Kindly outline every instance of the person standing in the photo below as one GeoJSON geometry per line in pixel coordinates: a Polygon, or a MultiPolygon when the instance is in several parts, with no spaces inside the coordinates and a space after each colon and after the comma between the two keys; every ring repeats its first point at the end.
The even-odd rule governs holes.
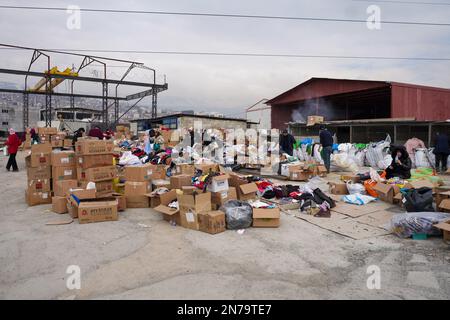
{"type": "Polygon", "coordinates": [[[280,154],[285,153],[289,155],[289,156],[293,156],[293,151],[294,145],[296,142],[294,137],[290,134],[288,132],[285,128],[281,135],[279,140],[280,150],[280,154]]]}
{"type": "Polygon", "coordinates": [[[31,128],[30,132],[31,140],[31,144],[36,144],[40,142],[39,136],[34,128],[31,128]]]}
{"type": "Polygon", "coordinates": [[[75,144],[78,140],[78,138],[82,137],[84,135],[85,131],[85,129],[83,128],[79,128],[79,129],[75,131],[72,139],[72,145],[75,151],[75,144]]]}
{"type": "Polygon", "coordinates": [[[321,125],[319,133],[320,141],[323,151],[322,150],[324,163],[328,173],[330,173],[331,159],[332,150],[333,142],[333,136],[329,130],[323,125],[321,125]]]}
{"type": "Polygon", "coordinates": [[[5,144],[8,148],[9,158],[6,167],[7,171],[10,171],[11,165],[12,167],[14,172],[18,172],[18,166],[16,160],[16,156],[18,149],[21,144],[21,142],[18,136],[15,131],[11,128],[9,130],[9,135],[7,140],[5,144]]]}
{"type": "Polygon", "coordinates": [[[442,169],[441,173],[447,171],[447,163],[448,155],[450,154],[449,141],[448,136],[444,133],[439,133],[439,131],[436,135],[434,148],[433,152],[435,155],[435,162],[436,166],[435,167],[436,171],[440,171],[441,167],[442,169]]]}

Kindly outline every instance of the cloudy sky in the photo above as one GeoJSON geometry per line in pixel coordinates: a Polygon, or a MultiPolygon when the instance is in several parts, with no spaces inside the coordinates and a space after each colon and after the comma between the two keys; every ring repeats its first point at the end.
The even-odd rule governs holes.
{"type": "MultiPolygon", "coordinates": [[[[325,55],[450,58],[450,26],[382,25],[381,30],[369,30],[364,23],[301,21],[135,14],[103,13],[81,13],[81,29],[71,31],[66,25],[69,15],[63,11],[32,11],[12,9],[0,9],[0,42],[33,47],[71,49],[177,51],[325,55]]],[[[157,69],[159,82],[166,74],[169,90],[159,95],[159,108],[208,110],[241,117],[244,108],[263,98],[271,98],[311,77],[389,80],[436,86],[450,87],[450,61],[423,61],[262,57],[246,57],[116,53],[97,53],[101,55],[139,61],[157,69]]],[[[75,5],[86,8],[190,12],[355,19],[365,20],[368,16],[366,10],[371,2],[348,0],[317,0],[313,1],[287,0],[228,0],[78,1],[0,1],[0,5],[65,7],[75,5]]],[[[434,22],[449,23],[450,5],[413,4],[380,2],[372,2],[380,6],[382,20],[434,22]]],[[[0,68],[26,69],[31,53],[0,49],[0,68]]],[[[80,64],[80,58],[54,55],[54,63],[61,68],[80,64]]],[[[118,77],[127,69],[114,62],[108,76],[118,77]]],[[[134,71],[129,80],[143,81],[150,79],[150,74],[134,71]]],[[[99,89],[81,85],[76,90],[87,93],[100,93],[99,89]]],[[[95,76],[96,67],[84,70],[86,76],[95,76]]],[[[1,76],[0,81],[19,81],[19,78],[1,76]]],[[[42,71],[46,65],[37,63],[33,70],[42,71]]],[[[63,84],[58,90],[66,91],[63,84]]]]}

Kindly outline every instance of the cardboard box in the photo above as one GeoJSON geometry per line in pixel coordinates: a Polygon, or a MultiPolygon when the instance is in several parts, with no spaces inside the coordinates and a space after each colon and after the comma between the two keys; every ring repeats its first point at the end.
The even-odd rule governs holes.
{"type": "Polygon", "coordinates": [[[212,194],[209,192],[193,195],[187,195],[183,194],[181,195],[177,195],[178,205],[179,203],[180,218],[180,222],[181,226],[186,228],[195,230],[199,230],[198,215],[199,213],[211,211],[211,195],[212,194]]]}
{"type": "MultiPolygon", "coordinates": [[[[97,198],[98,197],[110,196],[114,192],[113,187],[113,181],[111,180],[107,180],[105,181],[99,181],[95,182],[97,198]]],[[[89,181],[80,181],[79,184],[80,188],[86,189],[88,182],[89,181]]]]}
{"type": "Polygon", "coordinates": [[[40,133],[39,138],[40,143],[47,143],[51,145],[50,136],[51,135],[41,134],[40,133]]]}
{"type": "Polygon", "coordinates": [[[117,176],[117,170],[116,166],[112,166],[98,167],[85,169],[81,168],[77,168],[77,177],[79,181],[90,181],[94,182],[110,180],[115,179],[117,176]]]}
{"type": "Polygon", "coordinates": [[[154,190],[161,187],[166,187],[164,188],[170,189],[170,180],[160,179],[156,179],[158,180],[152,180],[152,190],[154,190]]]}
{"type": "Polygon", "coordinates": [[[216,192],[227,191],[229,187],[228,180],[229,176],[226,174],[216,176],[212,177],[210,182],[207,187],[207,190],[211,192],[216,192]]]}
{"type": "Polygon", "coordinates": [[[151,192],[151,185],[148,181],[142,182],[130,181],[126,181],[125,184],[125,196],[135,196],[144,195],[151,192]]]}
{"type": "Polygon", "coordinates": [[[66,137],[67,136],[65,132],[58,132],[55,134],[51,134],[50,140],[53,141],[61,141],[59,140],[63,141],[66,137]]]}
{"type": "Polygon", "coordinates": [[[236,188],[237,192],[238,199],[244,201],[254,199],[256,198],[258,189],[256,184],[254,183],[249,183],[247,184],[243,184],[236,188]]]}
{"type": "Polygon", "coordinates": [[[72,143],[72,139],[67,139],[67,138],[63,140],[63,147],[66,148],[71,148],[73,147],[72,143]]]}
{"type": "Polygon", "coordinates": [[[404,188],[413,189],[418,189],[424,187],[425,187],[435,190],[437,186],[430,181],[428,180],[418,180],[410,182],[409,182],[405,184],[404,188]]]}
{"type": "Polygon", "coordinates": [[[51,165],[54,166],[75,166],[76,162],[75,161],[75,152],[73,151],[65,151],[55,152],[55,151],[51,153],[51,165]]]}
{"type": "Polygon", "coordinates": [[[72,189],[70,192],[70,196],[74,196],[76,200],[80,200],[95,199],[97,198],[97,194],[95,189],[91,189],[77,188],[76,189],[72,189]]]}
{"type": "Polygon", "coordinates": [[[219,166],[218,164],[195,164],[194,166],[197,170],[201,170],[203,174],[206,174],[210,172],[218,172],[220,171],[219,166]]]}
{"type": "Polygon", "coordinates": [[[152,180],[153,170],[155,166],[150,164],[144,164],[146,165],[132,166],[125,167],[125,177],[126,181],[132,181],[141,182],[148,181],[152,180]]]}
{"type": "Polygon", "coordinates": [[[394,197],[394,189],[393,185],[389,184],[381,183],[377,183],[373,188],[377,193],[380,200],[390,203],[393,203],[394,197]]]}
{"type": "Polygon", "coordinates": [[[216,192],[211,192],[211,203],[220,207],[221,206],[226,202],[230,200],[235,200],[237,199],[237,195],[236,188],[234,187],[228,187],[230,188],[226,191],[216,192]]]}
{"type": "Polygon", "coordinates": [[[64,147],[64,143],[63,140],[55,140],[51,141],[51,144],[52,148],[62,148],[64,147]]]}
{"type": "Polygon", "coordinates": [[[57,181],[53,181],[53,187],[54,195],[57,196],[64,197],[69,194],[70,189],[74,189],[78,188],[78,185],[77,180],[55,180],[57,181]]]}
{"type": "Polygon", "coordinates": [[[27,177],[28,181],[39,180],[50,180],[51,178],[51,167],[49,166],[41,166],[39,167],[27,167],[27,177]]]}
{"type": "Polygon", "coordinates": [[[114,221],[118,220],[118,200],[112,200],[110,201],[84,201],[80,202],[77,206],[78,212],[78,220],[80,224],[97,222],[110,221],[114,221]]]}
{"type": "Polygon", "coordinates": [[[196,194],[202,192],[197,187],[193,186],[182,186],[181,189],[183,194],[191,195],[196,194]]]}
{"type": "Polygon", "coordinates": [[[198,213],[199,231],[205,232],[211,234],[215,234],[223,232],[226,230],[225,213],[221,211],[210,211],[208,212],[204,212],[198,213]]]}
{"type": "Polygon", "coordinates": [[[253,208],[253,227],[273,227],[271,228],[279,227],[280,223],[280,209],[278,208],[270,208],[272,209],[264,208],[253,208]]]}
{"type": "Polygon", "coordinates": [[[53,196],[52,199],[52,211],[59,214],[63,214],[68,212],[67,205],[67,198],[65,197],[57,196],[53,196]]]}
{"type": "Polygon", "coordinates": [[[160,195],[160,205],[154,208],[155,211],[162,213],[163,217],[164,220],[172,223],[173,222],[177,224],[177,225],[181,225],[180,215],[179,213],[179,209],[172,208],[168,206],[172,201],[177,200],[177,194],[176,190],[172,190],[168,192],[160,195]]]}
{"type": "Polygon", "coordinates": [[[320,177],[326,177],[327,175],[327,170],[325,166],[321,165],[320,165],[318,166],[317,167],[317,175],[320,177]]]}
{"type": "Polygon", "coordinates": [[[127,206],[126,205],[126,197],[124,195],[115,193],[114,192],[113,196],[118,202],[118,211],[122,211],[126,210],[127,206]]]}
{"type": "Polygon", "coordinates": [[[442,222],[434,225],[434,227],[439,229],[442,230],[443,234],[443,237],[444,241],[450,241],[450,220],[442,222]]]}
{"type": "Polygon", "coordinates": [[[436,206],[439,210],[439,206],[441,202],[445,199],[450,199],[450,190],[448,191],[443,191],[439,190],[438,192],[437,190],[435,197],[436,206]]]}
{"type": "Polygon", "coordinates": [[[114,148],[114,144],[112,140],[103,140],[79,139],[75,145],[75,151],[77,155],[82,155],[103,154],[111,154],[114,148]]]}
{"type": "Polygon", "coordinates": [[[26,190],[25,192],[25,196],[26,202],[28,206],[32,206],[44,204],[51,204],[52,202],[51,196],[50,192],[34,192],[26,190]]]}
{"type": "Polygon", "coordinates": [[[178,175],[183,174],[193,176],[195,173],[195,166],[192,164],[176,164],[174,168],[174,172],[172,172],[172,175],[178,175]]]}
{"type": "Polygon", "coordinates": [[[47,192],[51,191],[51,184],[50,179],[37,179],[33,180],[28,180],[27,187],[30,192],[47,192]]]}
{"type": "Polygon", "coordinates": [[[41,135],[50,135],[57,134],[57,128],[55,127],[39,127],[38,130],[38,134],[41,135]]]}
{"type": "Polygon", "coordinates": [[[289,179],[293,181],[308,181],[310,177],[311,174],[310,173],[303,170],[297,170],[290,172],[290,174],[289,179]]]}
{"type": "Polygon", "coordinates": [[[192,184],[192,177],[188,175],[178,175],[174,176],[171,176],[170,179],[170,189],[180,189],[184,186],[191,186],[192,184]]]}
{"type": "Polygon", "coordinates": [[[76,168],[73,164],[72,166],[52,166],[52,175],[53,181],[62,180],[68,180],[77,179],[77,172],[76,168]]]}
{"type": "Polygon", "coordinates": [[[129,208],[149,208],[150,206],[150,197],[146,195],[132,195],[130,196],[125,196],[126,200],[126,207],[129,208]]]}
{"type": "Polygon", "coordinates": [[[341,175],[340,180],[343,181],[350,181],[354,183],[359,183],[360,181],[360,176],[356,175],[341,175]]]}
{"type": "Polygon", "coordinates": [[[99,167],[109,166],[113,165],[113,155],[111,154],[99,154],[97,155],[80,155],[76,157],[76,162],[78,167],[84,169],[99,167]]]}
{"type": "Polygon", "coordinates": [[[319,116],[315,115],[317,116],[308,116],[307,121],[307,126],[314,126],[315,124],[319,124],[324,122],[324,118],[323,116],[319,116]]]}
{"type": "Polygon", "coordinates": [[[50,153],[43,154],[43,153],[33,153],[31,154],[26,156],[25,159],[25,163],[27,168],[31,168],[47,166],[50,167],[51,163],[51,157],[50,153]]]}
{"type": "Polygon", "coordinates": [[[438,207],[440,212],[450,213],[450,199],[443,199],[439,205],[438,207]]]}
{"type": "Polygon", "coordinates": [[[347,195],[348,193],[348,191],[346,183],[342,182],[329,182],[329,191],[331,194],[338,195],[347,195]]]}

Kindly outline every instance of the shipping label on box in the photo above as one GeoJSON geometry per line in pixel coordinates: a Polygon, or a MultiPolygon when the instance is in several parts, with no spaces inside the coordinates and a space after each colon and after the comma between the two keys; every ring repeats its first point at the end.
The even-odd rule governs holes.
{"type": "Polygon", "coordinates": [[[220,175],[212,177],[210,182],[207,187],[207,191],[214,192],[227,191],[229,187],[228,180],[229,176],[226,174],[222,174],[224,175],[220,175]]]}
{"type": "Polygon", "coordinates": [[[118,173],[117,172],[117,168],[114,166],[106,166],[104,167],[100,167],[84,169],[82,168],[77,168],[77,174],[78,180],[83,181],[90,181],[95,182],[100,181],[111,180],[116,178],[118,173]]]}
{"type": "Polygon", "coordinates": [[[68,180],[77,179],[77,171],[75,166],[74,165],[72,166],[52,166],[52,177],[54,181],[61,180],[68,180]]]}
{"type": "Polygon", "coordinates": [[[51,165],[54,166],[75,166],[75,152],[73,151],[65,151],[55,152],[55,151],[51,153],[51,165]]]}
{"type": "Polygon", "coordinates": [[[35,180],[29,180],[28,183],[28,190],[32,192],[47,192],[51,191],[51,186],[50,179],[37,179],[35,180]]]}

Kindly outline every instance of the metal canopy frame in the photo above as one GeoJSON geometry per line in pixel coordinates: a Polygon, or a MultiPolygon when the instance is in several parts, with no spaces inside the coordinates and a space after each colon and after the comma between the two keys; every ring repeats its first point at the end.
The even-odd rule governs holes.
{"type": "Polygon", "coordinates": [[[45,124],[47,127],[51,126],[52,110],[52,96],[60,96],[69,97],[71,110],[75,108],[75,98],[85,98],[102,99],[102,122],[104,129],[114,127],[122,117],[132,109],[147,96],[152,96],[152,118],[157,117],[157,94],[168,89],[168,85],[164,78],[164,84],[156,84],[156,70],[148,67],[139,62],[120,59],[81,54],[69,52],[1,44],[0,47],[23,50],[32,50],[33,54],[27,70],[3,69],[0,68],[0,74],[24,75],[24,90],[0,88],[0,92],[13,93],[19,93],[23,94],[23,125],[24,131],[29,125],[29,94],[45,95],[45,124]],[[75,56],[84,58],[76,71],[78,76],[59,74],[53,74],[49,72],[51,69],[51,59],[50,54],[58,54],[75,56]],[[98,83],[102,83],[102,90],[101,95],[96,95],[80,94],[74,93],[74,85],[75,81],[81,81],[98,83]],[[123,75],[120,80],[107,78],[107,63],[109,60],[130,65],[123,75]],[[129,74],[135,68],[151,71],[153,74],[153,83],[142,82],[126,81],[125,79],[129,74]],[[79,76],[79,72],[94,62],[99,63],[103,68],[104,73],[103,78],[99,78],[79,76]],[[55,93],[50,87],[52,79],[58,79],[71,80],[70,87],[70,93],[55,93]],[[28,77],[39,77],[45,79],[45,92],[39,91],[31,91],[28,87],[28,77]],[[147,90],[139,92],[123,97],[118,96],[118,86],[131,86],[148,88],[147,90]],[[42,56],[47,57],[47,72],[39,72],[31,71],[32,65],[42,56]],[[121,115],[119,117],[119,101],[131,101],[132,99],[137,101],[121,115]],[[109,85],[115,85],[115,96],[108,96],[109,85]],[[113,119],[110,123],[109,114],[109,109],[114,105],[113,119]],[[113,100],[112,104],[108,105],[108,100],[113,100]]]}

